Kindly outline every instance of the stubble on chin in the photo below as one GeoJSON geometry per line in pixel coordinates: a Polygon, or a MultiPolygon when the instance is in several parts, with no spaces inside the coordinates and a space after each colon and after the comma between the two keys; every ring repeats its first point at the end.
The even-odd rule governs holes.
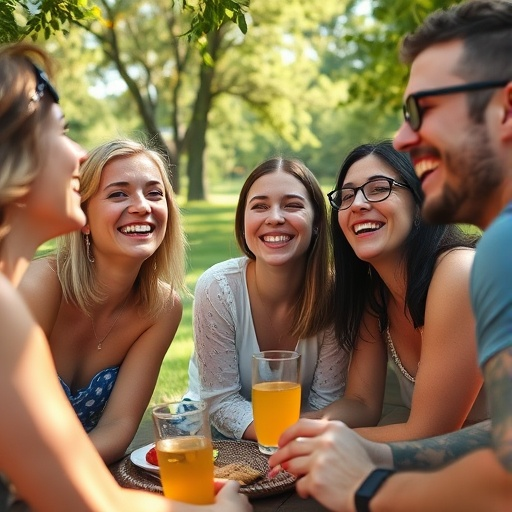
{"type": "Polygon", "coordinates": [[[442,192],[439,196],[425,200],[422,210],[422,214],[426,222],[439,224],[458,223],[466,223],[479,225],[485,205],[485,197],[489,198],[497,188],[501,186],[503,175],[502,165],[492,148],[486,126],[482,124],[476,124],[469,130],[464,144],[457,150],[452,150],[446,157],[447,166],[454,176],[458,178],[457,188],[445,183],[442,192]]]}
{"type": "Polygon", "coordinates": [[[462,222],[456,218],[461,203],[461,199],[456,192],[445,185],[441,195],[437,197],[425,200],[422,207],[422,216],[425,221],[431,224],[446,224],[456,222],[462,222]]]}

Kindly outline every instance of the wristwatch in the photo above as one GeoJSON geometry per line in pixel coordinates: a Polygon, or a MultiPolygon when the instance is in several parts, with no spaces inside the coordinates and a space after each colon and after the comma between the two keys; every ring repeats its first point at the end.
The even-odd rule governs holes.
{"type": "Polygon", "coordinates": [[[390,476],[396,472],[392,469],[384,469],[378,468],[371,472],[358,489],[355,495],[355,507],[357,512],[370,512],[369,503],[377,491],[390,476]]]}

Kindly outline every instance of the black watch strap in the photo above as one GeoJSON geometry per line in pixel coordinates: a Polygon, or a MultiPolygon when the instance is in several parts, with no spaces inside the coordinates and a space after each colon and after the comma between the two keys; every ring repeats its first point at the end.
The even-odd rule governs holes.
{"type": "Polygon", "coordinates": [[[384,469],[378,468],[371,472],[358,489],[355,495],[355,507],[357,512],[370,512],[369,503],[377,491],[390,476],[396,472],[392,469],[384,469]]]}

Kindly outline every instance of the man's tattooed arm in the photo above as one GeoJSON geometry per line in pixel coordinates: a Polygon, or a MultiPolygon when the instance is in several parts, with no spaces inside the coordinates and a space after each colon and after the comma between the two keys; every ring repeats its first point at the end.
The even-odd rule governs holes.
{"type": "Polygon", "coordinates": [[[412,441],[393,443],[388,444],[392,449],[393,463],[396,470],[408,470],[433,469],[441,467],[452,461],[457,459],[466,454],[479,448],[489,447],[491,443],[491,423],[489,419],[485,421],[471,426],[458,431],[436,437],[412,441]]]}
{"type": "Polygon", "coordinates": [[[506,470],[512,473],[512,347],[499,352],[487,362],[484,368],[484,374],[487,396],[489,401],[493,426],[492,429],[492,444],[496,454],[501,463],[506,470]]]}

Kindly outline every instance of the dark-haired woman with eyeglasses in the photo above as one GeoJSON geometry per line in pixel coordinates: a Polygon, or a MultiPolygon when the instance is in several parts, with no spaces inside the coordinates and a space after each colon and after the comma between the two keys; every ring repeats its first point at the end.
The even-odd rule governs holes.
{"type": "Polygon", "coordinates": [[[30,43],[0,47],[0,401],[0,511],[25,510],[22,500],[31,511],[46,512],[148,511],[157,512],[201,511],[246,512],[252,509],[246,497],[238,494],[238,484],[230,482],[219,491],[214,504],[202,507],[175,502],[155,494],[125,489],[118,486],[91,442],[66,397],[59,382],[47,339],[18,290],[18,286],[37,248],[47,240],[81,228],[86,220],[80,205],[80,163],[85,160],[85,151],[68,137],[64,116],[58,103],[59,97],[41,68],[49,69],[50,61],[46,53],[30,43]]]}
{"type": "Polygon", "coordinates": [[[321,412],[333,419],[340,419],[358,430],[363,436],[376,441],[392,441],[428,437],[459,429],[464,425],[488,418],[476,356],[475,327],[469,296],[469,277],[477,236],[465,234],[458,226],[430,225],[423,222],[420,213],[422,194],[420,183],[407,156],[394,150],[389,140],[357,147],[346,158],[339,173],[335,190],[328,195],[332,207],[331,222],[335,263],[335,328],[346,349],[353,350],[345,396],[321,412]],[[402,400],[409,413],[407,418],[381,418],[388,363],[398,378],[402,400]]]}

